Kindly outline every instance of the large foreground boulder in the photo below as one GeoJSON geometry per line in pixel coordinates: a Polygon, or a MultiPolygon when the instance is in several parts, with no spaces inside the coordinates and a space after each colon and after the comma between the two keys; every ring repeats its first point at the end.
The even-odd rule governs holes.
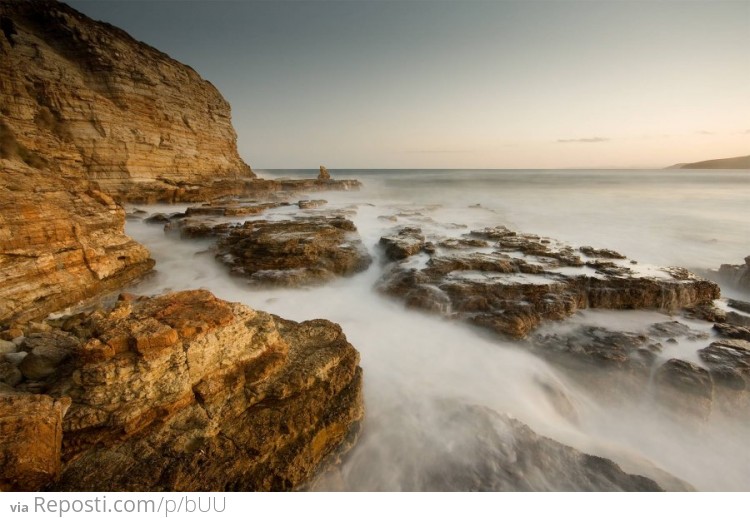
{"type": "MultiPolygon", "coordinates": [[[[32,408],[27,391],[42,392],[48,400],[73,402],[62,421],[62,435],[39,455],[51,463],[41,471],[46,476],[20,478],[7,470],[0,475],[2,487],[11,489],[102,490],[172,490],[176,491],[292,489],[311,479],[333,455],[351,446],[363,414],[359,357],[338,326],[323,319],[299,323],[219,300],[206,291],[189,291],[148,298],[123,298],[112,310],[74,316],[56,323],[62,330],[46,332],[59,337],[62,332],[79,345],[47,375],[23,380],[7,398],[22,416],[24,407],[32,408]]],[[[0,458],[8,459],[30,447],[27,435],[18,434],[4,437],[0,458]]],[[[44,332],[35,335],[39,347],[44,347],[44,332]]]]}

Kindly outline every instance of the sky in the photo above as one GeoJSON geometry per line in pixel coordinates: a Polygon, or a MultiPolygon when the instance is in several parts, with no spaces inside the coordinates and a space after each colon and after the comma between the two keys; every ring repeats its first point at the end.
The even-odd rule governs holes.
{"type": "Polygon", "coordinates": [[[88,16],[117,26],[191,67],[214,84],[230,103],[241,156],[255,169],[288,168],[424,168],[644,168],[750,154],[750,0],[732,1],[579,1],[371,0],[327,1],[190,1],[79,0],[66,2],[88,16]]]}

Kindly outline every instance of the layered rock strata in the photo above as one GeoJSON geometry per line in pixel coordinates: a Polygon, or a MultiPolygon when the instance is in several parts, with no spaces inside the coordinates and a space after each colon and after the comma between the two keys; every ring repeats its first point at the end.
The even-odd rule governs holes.
{"type": "Polygon", "coordinates": [[[106,490],[280,490],[293,488],[311,479],[330,457],[350,446],[363,414],[359,357],[338,326],[323,319],[298,323],[219,300],[203,290],[146,298],[123,297],[112,310],[81,314],[53,322],[55,328],[28,334],[21,347],[27,350],[23,362],[36,358],[13,389],[0,398],[2,438],[0,442],[0,458],[15,464],[0,475],[0,486],[5,489],[106,490]],[[37,427],[34,441],[45,448],[31,448],[29,427],[37,427]]]}
{"type": "Polygon", "coordinates": [[[0,85],[0,108],[6,128],[24,150],[26,162],[47,170],[59,177],[85,178],[97,182],[104,192],[126,198],[143,184],[144,191],[171,185],[180,189],[180,183],[201,185],[253,176],[252,170],[239,158],[228,104],[212,84],[200,77],[194,70],[108,24],[92,20],[64,4],[47,0],[0,3],[3,31],[0,35],[0,64],[4,72],[0,85]]]}
{"type": "Polygon", "coordinates": [[[108,290],[116,289],[146,273],[154,266],[147,250],[124,234],[125,212],[111,197],[85,183],[66,180],[53,181],[45,174],[14,160],[0,160],[3,173],[0,177],[0,322],[37,318],[108,290]]]}
{"type": "Polygon", "coordinates": [[[371,262],[371,257],[359,238],[356,227],[350,220],[342,217],[317,216],[278,221],[248,221],[241,225],[231,228],[225,236],[219,239],[217,247],[217,259],[230,266],[233,273],[245,276],[253,283],[283,286],[295,286],[317,284],[330,280],[336,276],[349,276],[367,269],[371,262]]]}
{"type": "Polygon", "coordinates": [[[439,240],[427,250],[420,246],[421,240],[413,230],[401,231],[398,235],[383,237],[386,255],[394,261],[378,286],[383,292],[403,298],[409,306],[438,312],[469,321],[515,338],[523,338],[545,320],[560,320],[583,308],[624,309],[651,309],[671,311],[712,301],[720,295],[718,286],[679,268],[656,268],[636,266],[624,259],[612,259],[614,252],[587,250],[594,254],[589,256],[568,246],[534,235],[516,233],[503,226],[472,232],[460,239],[439,240]],[[428,253],[408,257],[421,251],[428,253]]]}

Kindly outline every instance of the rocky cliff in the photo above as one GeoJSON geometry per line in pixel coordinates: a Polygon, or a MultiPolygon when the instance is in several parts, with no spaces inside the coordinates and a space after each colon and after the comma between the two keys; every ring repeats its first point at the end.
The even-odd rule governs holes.
{"type": "Polygon", "coordinates": [[[239,157],[228,104],[214,86],[190,68],[108,24],[94,21],[63,4],[48,0],[34,0],[21,2],[0,1],[0,66],[3,72],[0,82],[0,111],[2,118],[0,154],[5,158],[16,155],[30,166],[45,170],[57,177],[85,178],[96,182],[102,191],[125,198],[143,184],[169,189],[181,183],[208,185],[216,181],[252,176],[251,170],[239,157]]]}
{"type": "Polygon", "coordinates": [[[141,276],[152,268],[153,263],[147,250],[124,234],[125,211],[109,197],[86,182],[51,178],[46,174],[17,160],[0,159],[1,172],[0,179],[0,322],[37,318],[108,290],[117,288],[141,276]]]}
{"type": "Polygon", "coordinates": [[[350,446],[363,415],[359,354],[347,341],[340,327],[323,319],[298,323],[217,299],[204,290],[147,298],[122,297],[113,309],[74,316],[27,328],[13,359],[17,367],[6,358],[1,374],[19,371],[0,385],[0,424],[0,489],[32,490],[43,488],[66,490],[170,490],[177,491],[290,489],[310,480],[330,456],[350,446]]]}

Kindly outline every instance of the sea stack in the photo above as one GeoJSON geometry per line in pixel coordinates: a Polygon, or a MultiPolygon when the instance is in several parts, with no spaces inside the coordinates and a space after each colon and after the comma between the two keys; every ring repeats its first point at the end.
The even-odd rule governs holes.
{"type": "Polygon", "coordinates": [[[319,169],[320,169],[319,175],[318,176],[318,180],[326,180],[326,181],[331,179],[330,173],[326,167],[321,165],[319,169]]]}

